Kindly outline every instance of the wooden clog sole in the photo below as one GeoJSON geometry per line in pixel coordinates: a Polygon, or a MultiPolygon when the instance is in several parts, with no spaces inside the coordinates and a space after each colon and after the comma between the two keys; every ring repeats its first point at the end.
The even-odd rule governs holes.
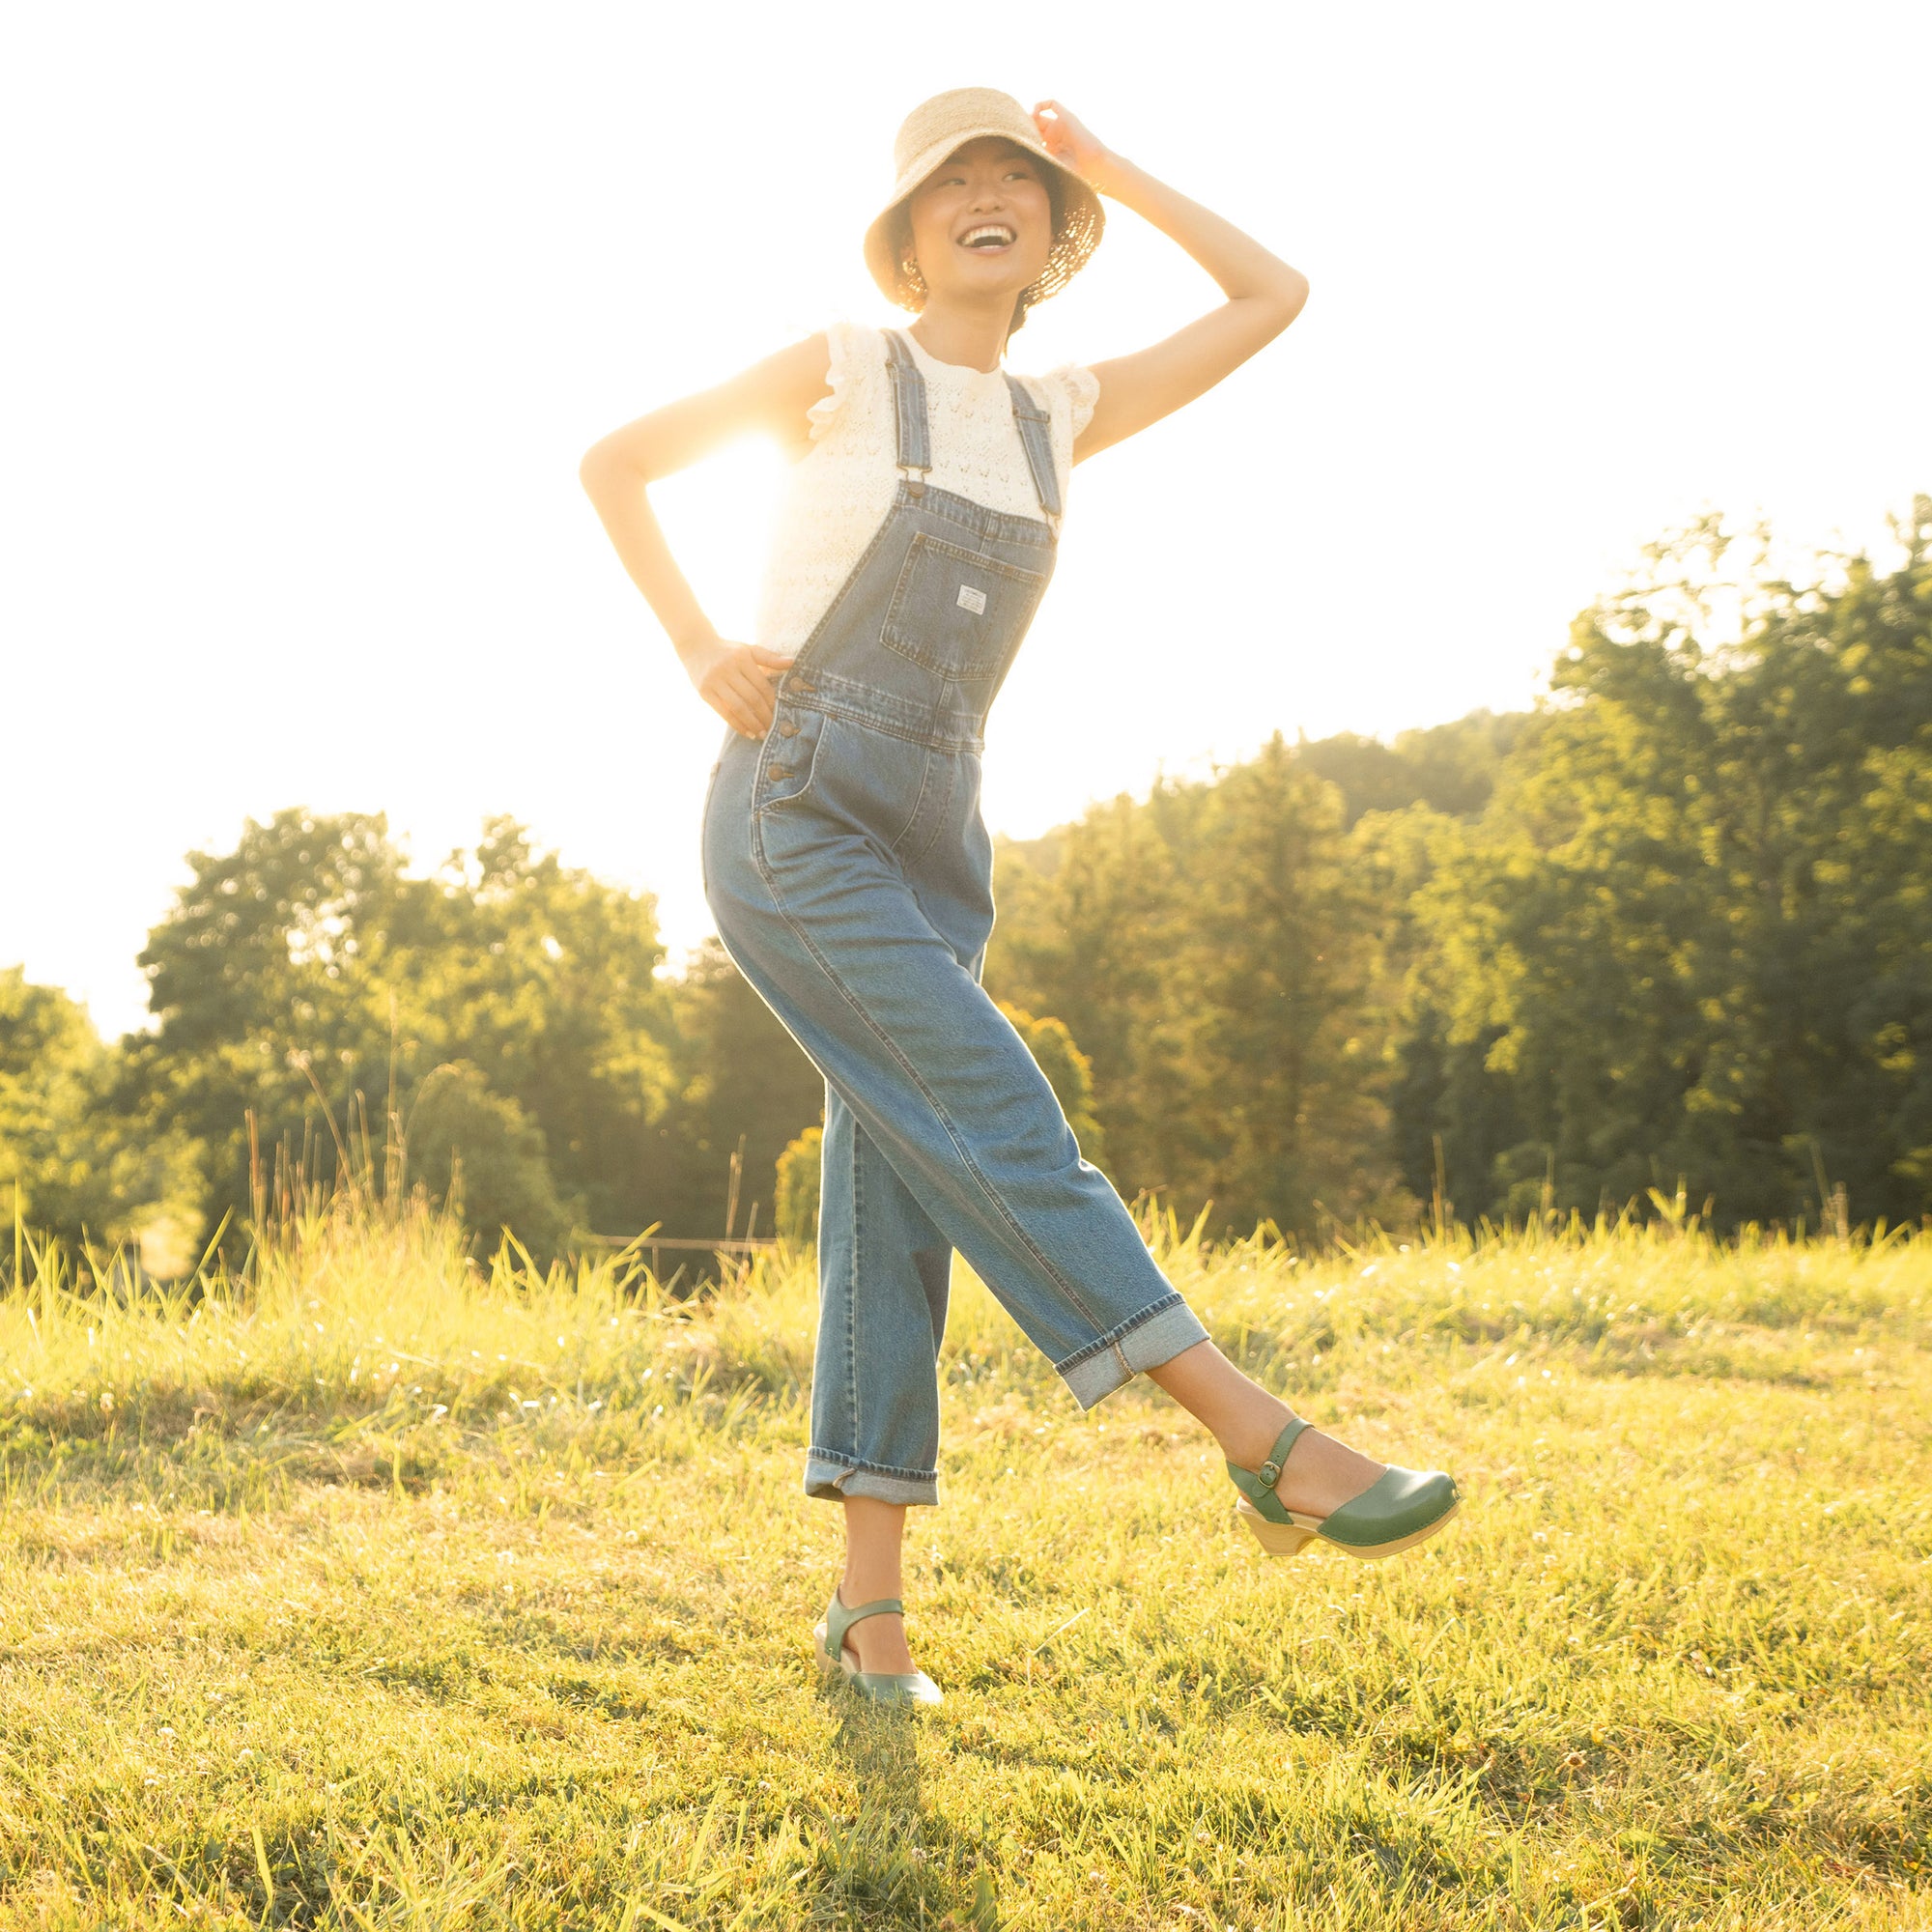
{"type": "MultiPolygon", "coordinates": [[[[1235,1502],[1235,1513],[1248,1527],[1268,1555],[1293,1555],[1317,1539],[1322,1520],[1291,1511],[1291,1522],[1277,1524],[1264,1517],[1245,1496],[1235,1502]]],[[[1460,1497],[1441,1516],[1420,1529],[1386,1543],[1363,1548],[1322,1538],[1330,1547],[1364,1561],[1376,1561],[1404,1552],[1432,1537],[1455,1518],[1461,1507],[1460,1497]]]]}

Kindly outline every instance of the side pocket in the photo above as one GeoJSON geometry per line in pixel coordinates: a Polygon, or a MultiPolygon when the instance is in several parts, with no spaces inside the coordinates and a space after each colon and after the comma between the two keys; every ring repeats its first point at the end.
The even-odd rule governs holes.
{"type": "Polygon", "coordinates": [[[758,764],[753,789],[753,812],[803,802],[810,791],[827,720],[824,713],[788,707],[781,702],[772,727],[757,750],[758,764]]]}

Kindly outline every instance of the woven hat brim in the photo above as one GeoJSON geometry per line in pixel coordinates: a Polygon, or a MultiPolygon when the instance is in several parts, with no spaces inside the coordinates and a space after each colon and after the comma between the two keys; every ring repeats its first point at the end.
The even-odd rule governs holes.
{"type": "Polygon", "coordinates": [[[889,201],[866,231],[865,259],[876,284],[896,306],[917,311],[924,295],[906,280],[890,243],[892,215],[934,170],[960,148],[975,139],[993,137],[1010,141],[1055,169],[1063,187],[1063,221],[1044,269],[1028,293],[1034,303],[1059,292],[1086,263],[1100,241],[1106,217],[1097,192],[1079,175],[1060,162],[1039,142],[1023,140],[1009,125],[984,125],[949,132],[916,156],[901,173],[889,201]]]}

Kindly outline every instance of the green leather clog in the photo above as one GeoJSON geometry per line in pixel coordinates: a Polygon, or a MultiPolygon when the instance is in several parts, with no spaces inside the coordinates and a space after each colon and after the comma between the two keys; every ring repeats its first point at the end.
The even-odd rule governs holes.
{"type": "Polygon", "coordinates": [[[944,1698],[939,1687],[923,1671],[896,1674],[863,1671],[856,1651],[846,1647],[846,1634],[855,1623],[877,1614],[903,1614],[902,1601],[895,1599],[877,1600],[847,1609],[836,1588],[824,1619],[813,1631],[815,1656],[821,1670],[828,1673],[840,1668],[853,1689],[871,1701],[919,1705],[938,1705],[944,1698]]]}
{"type": "Polygon", "coordinates": [[[1234,1509],[1268,1554],[1293,1554],[1317,1537],[1362,1560],[1378,1560],[1414,1547],[1446,1525],[1461,1506],[1454,1479],[1444,1472],[1389,1467],[1369,1489],[1324,1518],[1290,1511],[1273,1492],[1291,1448],[1309,1423],[1297,1417],[1282,1432],[1263,1467],[1253,1472],[1228,1462],[1228,1472],[1241,1493],[1234,1509]]]}

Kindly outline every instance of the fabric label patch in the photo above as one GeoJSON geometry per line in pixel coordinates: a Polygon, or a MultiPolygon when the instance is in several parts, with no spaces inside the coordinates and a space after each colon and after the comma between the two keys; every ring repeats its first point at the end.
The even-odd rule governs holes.
{"type": "Polygon", "coordinates": [[[957,594],[957,605],[975,614],[983,614],[987,607],[987,598],[985,592],[962,583],[957,594]]]}

